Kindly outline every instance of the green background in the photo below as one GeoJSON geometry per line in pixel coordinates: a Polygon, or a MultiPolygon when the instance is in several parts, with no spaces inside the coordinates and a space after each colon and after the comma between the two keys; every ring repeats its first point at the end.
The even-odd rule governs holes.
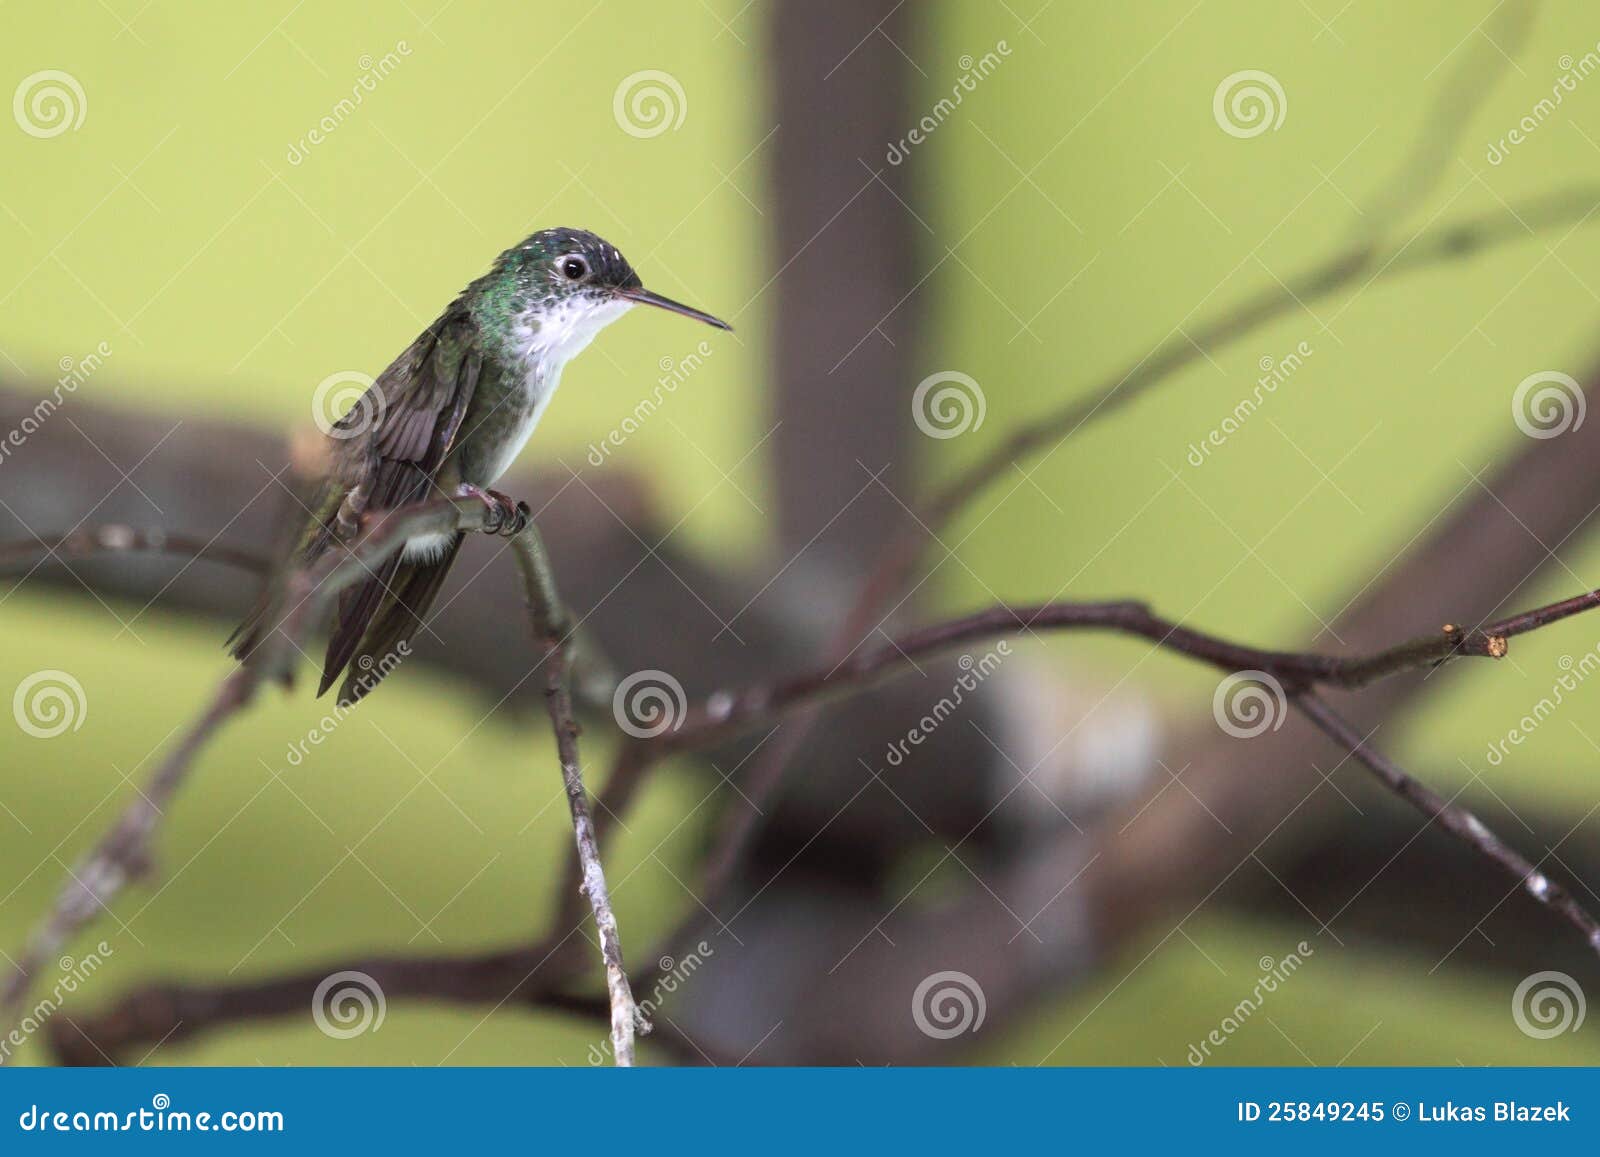
{"type": "MultiPolygon", "coordinates": [[[[72,72],[88,98],[82,127],[46,141],[0,126],[0,372],[55,377],[57,363],[108,342],[114,354],[78,397],[290,428],[307,424],[312,388],[338,370],[378,371],[501,248],[544,224],[587,225],[619,245],[653,287],[731,318],[739,330],[612,461],[653,474],[682,545],[759,566],[772,550],[758,506],[771,509],[764,452],[745,457],[769,426],[763,379],[771,314],[771,133],[764,4],[377,3],[220,5],[111,0],[4,7],[0,94],[45,67],[72,72]],[[611,101],[621,78],[647,68],[672,73],[686,94],[682,126],[648,140],[621,131],[611,101]],[[300,165],[286,154],[398,41],[410,53],[300,165]]],[[[915,5],[916,117],[956,82],[963,54],[1012,53],[920,148],[919,236],[934,304],[919,369],[969,372],[988,399],[982,429],[920,448],[930,478],[969,461],[1016,423],[1055,407],[1249,292],[1292,274],[1371,224],[1458,65],[1492,85],[1403,227],[1455,220],[1600,175],[1600,78],[1590,78],[1499,167],[1484,154],[1600,36],[1592,4],[1547,3],[1512,65],[1492,43],[1491,3],[1021,3],[915,5]],[[1220,78],[1246,67],[1271,71],[1288,97],[1282,128],[1245,141],[1219,131],[1211,100],[1220,78]]],[[[1600,229],[1554,230],[1450,267],[1378,283],[1257,331],[1044,459],[1024,485],[1001,485],[953,532],[966,565],[941,570],[936,600],[953,610],[993,599],[1141,595],[1167,613],[1268,645],[1306,638],[1486,465],[1520,446],[1509,395],[1529,373],[1592,368],[1600,229]],[[1315,355],[1199,470],[1184,455],[1251,390],[1262,358],[1280,358],[1305,340],[1315,355]]],[[[126,985],[171,974],[239,979],[371,949],[428,951],[500,944],[539,925],[571,840],[548,742],[429,672],[408,669],[298,768],[285,755],[322,714],[306,695],[268,697],[210,748],[162,832],[160,881],[129,892],[75,953],[105,935],[115,955],[79,1001],[97,1007],[126,985]]],[[[82,729],[48,741],[0,728],[0,946],[19,945],[74,858],[106,824],[225,669],[218,626],[147,609],[125,635],[96,603],[23,587],[0,600],[0,689],[45,666],[73,672],[89,699],[82,729]]],[[[1531,1041],[1512,1024],[1509,984],[1429,959],[1366,955],[1323,943],[1279,999],[1219,1050],[1219,1063],[1560,1063],[1596,1059],[1589,1033],[1531,1041]]],[[[1300,932],[1203,913],[1150,958],[1142,945],[1085,991],[968,1054],[982,1062],[1178,1064],[1300,932]]],[[[1586,815],[1600,800],[1600,723],[1575,704],[1497,769],[1482,754],[1597,637],[1582,618],[1518,643],[1513,660],[1450,680],[1390,745],[1448,793],[1479,772],[1505,801],[1586,815]]],[[[379,1033],[333,1041],[298,1017],[155,1051],[147,1063],[587,1063],[596,1028],[561,1017],[392,1003],[379,1033]]],[[[663,315],[630,317],[569,371],[535,451],[580,466],[587,444],[630,412],[664,356],[683,357],[704,336],[663,315]]],[[[677,820],[701,798],[693,782],[660,777],[611,857],[621,924],[637,953],[690,901],[676,882],[694,851],[677,820]]],[[[1126,643],[1081,640],[1052,652],[1201,711],[1215,678],[1126,643]]],[[[1594,553],[1546,585],[1550,596],[1600,584],[1594,553]]],[[[604,739],[590,735],[585,758],[603,767],[604,739]]]]}

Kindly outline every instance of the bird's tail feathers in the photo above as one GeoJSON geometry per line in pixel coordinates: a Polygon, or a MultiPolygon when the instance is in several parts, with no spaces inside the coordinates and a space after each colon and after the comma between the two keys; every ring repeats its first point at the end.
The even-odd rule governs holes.
{"type": "Polygon", "coordinates": [[[346,678],[338,696],[341,707],[352,705],[368,694],[409,654],[409,643],[425,625],[427,613],[436,599],[465,535],[457,532],[443,550],[424,560],[398,557],[377,577],[358,587],[348,607],[341,606],[339,619],[330,645],[318,693],[325,692],[344,673],[346,678]]]}

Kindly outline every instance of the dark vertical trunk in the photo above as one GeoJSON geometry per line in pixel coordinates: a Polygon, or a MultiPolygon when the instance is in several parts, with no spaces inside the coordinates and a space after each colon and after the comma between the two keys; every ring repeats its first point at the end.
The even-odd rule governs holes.
{"type": "Polygon", "coordinates": [[[776,6],[771,29],[775,65],[774,164],[776,259],[781,269],[773,287],[775,415],[780,566],[799,553],[801,574],[856,575],[905,512],[884,487],[903,497],[909,493],[909,399],[916,380],[916,277],[906,167],[885,160],[889,144],[905,135],[916,74],[905,53],[916,54],[915,12],[887,0],[785,0],[776,6]]]}

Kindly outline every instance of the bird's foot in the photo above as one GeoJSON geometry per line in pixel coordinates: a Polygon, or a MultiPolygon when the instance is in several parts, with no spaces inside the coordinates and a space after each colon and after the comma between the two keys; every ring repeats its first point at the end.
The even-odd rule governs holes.
{"type": "Polygon", "coordinates": [[[457,489],[457,497],[475,497],[485,504],[489,516],[482,528],[483,533],[513,537],[522,532],[532,520],[531,508],[526,502],[514,500],[503,493],[463,482],[457,489]]]}

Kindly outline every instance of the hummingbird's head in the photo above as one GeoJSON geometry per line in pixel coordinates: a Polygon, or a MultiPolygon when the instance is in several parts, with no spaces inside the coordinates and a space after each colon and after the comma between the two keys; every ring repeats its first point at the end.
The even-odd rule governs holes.
{"type": "Polygon", "coordinates": [[[539,345],[554,344],[568,357],[586,344],[593,334],[636,304],[652,305],[728,331],[733,327],[718,318],[648,290],[618,248],[591,232],[569,228],[554,228],[536,232],[519,245],[503,253],[494,270],[514,286],[519,306],[515,311],[544,331],[539,345]]]}

